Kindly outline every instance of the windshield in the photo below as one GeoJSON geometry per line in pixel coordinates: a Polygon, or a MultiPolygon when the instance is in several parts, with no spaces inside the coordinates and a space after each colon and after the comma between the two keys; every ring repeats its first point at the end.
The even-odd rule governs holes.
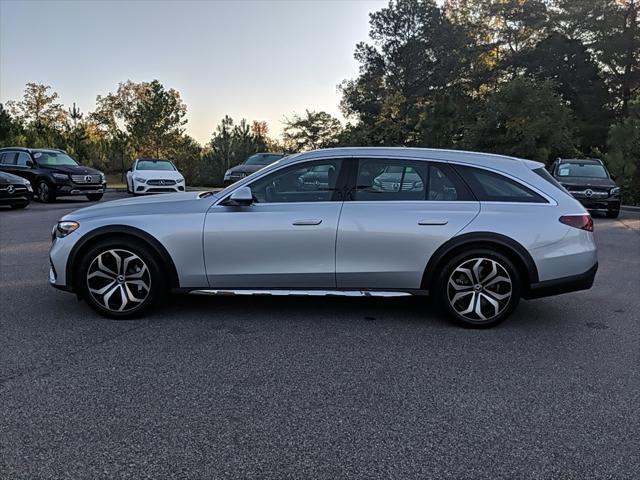
{"type": "Polygon", "coordinates": [[[608,178],[607,172],[603,166],[598,164],[563,163],[558,166],[558,177],[577,177],[600,178],[608,178]]]}
{"type": "Polygon", "coordinates": [[[243,163],[246,165],[266,165],[270,164],[283,157],[283,155],[279,154],[270,154],[258,153],[260,154],[255,154],[247,158],[247,160],[243,163]]]}
{"type": "Polygon", "coordinates": [[[66,154],[62,153],[52,152],[35,152],[34,157],[39,165],[52,166],[59,166],[63,165],[70,166],[75,166],[80,165],[75,160],[66,154]]]}
{"type": "Polygon", "coordinates": [[[175,171],[176,169],[173,164],[169,161],[165,160],[139,160],[136,167],[136,170],[154,170],[171,171],[175,171]]]}

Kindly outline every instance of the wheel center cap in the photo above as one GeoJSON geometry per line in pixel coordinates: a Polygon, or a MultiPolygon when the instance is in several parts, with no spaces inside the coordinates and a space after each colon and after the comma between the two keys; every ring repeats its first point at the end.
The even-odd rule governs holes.
{"type": "Polygon", "coordinates": [[[122,284],[123,282],[124,284],[125,279],[124,275],[118,275],[116,279],[118,283],[122,284]]]}
{"type": "Polygon", "coordinates": [[[480,284],[475,284],[474,286],[474,290],[478,292],[483,290],[483,286],[480,284]]]}

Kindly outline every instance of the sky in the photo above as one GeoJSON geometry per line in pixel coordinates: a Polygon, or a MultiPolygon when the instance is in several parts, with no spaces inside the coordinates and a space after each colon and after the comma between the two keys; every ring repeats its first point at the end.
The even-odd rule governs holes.
{"type": "Polygon", "coordinates": [[[160,80],[166,88],[177,88],[188,108],[186,132],[202,143],[207,142],[222,117],[226,114],[237,120],[267,120],[271,135],[280,136],[283,118],[308,109],[326,111],[340,118],[338,83],[357,75],[358,65],[353,56],[356,43],[368,40],[369,13],[386,6],[387,0],[282,1],[144,0],[140,1],[56,0],[0,0],[0,103],[21,98],[26,82],[49,84],[60,96],[59,101],[69,107],[74,101],[84,113],[94,109],[96,96],[116,91],[119,82],[160,80]]]}

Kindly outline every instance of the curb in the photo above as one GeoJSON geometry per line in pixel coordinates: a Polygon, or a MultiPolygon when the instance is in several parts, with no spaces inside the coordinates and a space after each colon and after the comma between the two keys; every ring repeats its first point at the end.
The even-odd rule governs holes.
{"type": "Polygon", "coordinates": [[[640,212],[640,206],[634,206],[626,205],[622,205],[620,208],[623,210],[638,212],[640,212]]]}

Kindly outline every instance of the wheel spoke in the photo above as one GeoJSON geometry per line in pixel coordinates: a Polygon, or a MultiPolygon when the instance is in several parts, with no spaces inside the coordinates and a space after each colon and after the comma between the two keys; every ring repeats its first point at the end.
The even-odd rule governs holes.
{"type": "Polygon", "coordinates": [[[98,263],[97,261],[98,264],[97,268],[102,271],[106,273],[110,274],[114,277],[116,277],[117,273],[113,271],[104,265],[102,257],[104,255],[102,254],[97,257],[98,263]]]}
{"type": "Polygon", "coordinates": [[[87,279],[96,278],[104,278],[110,280],[115,280],[115,275],[113,275],[104,271],[100,270],[95,270],[94,272],[90,273],[87,277],[87,279]]]}
{"type": "MultiPolygon", "coordinates": [[[[497,316],[500,310],[498,301],[490,297],[484,293],[480,293],[478,298],[484,298],[494,309],[494,313],[490,316],[492,317],[497,316]]],[[[478,303],[479,303],[480,306],[480,300],[478,303]]]]}
{"type": "Polygon", "coordinates": [[[97,289],[89,289],[90,292],[95,294],[98,295],[103,295],[103,294],[117,283],[114,279],[113,281],[109,283],[101,288],[97,289]]]}
{"type": "Polygon", "coordinates": [[[143,264],[143,265],[140,271],[137,272],[126,276],[128,277],[126,278],[135,279],[139,279],[147,272],[147,268],[146,265],[143,264]]]}
{"type": "Polygon", "coordinates": [[[118,286],[120,285],[116,284],[103,296],[102,301],[106,308],[111,309],[109,306],[109,301],[114,292],[120,287],[118,286]]]}
{"type": "Polygon", "coordinates": [[[449,285],[458,291],[462,291],[471,290],[473,287],[473,285],[461,285],[457,283],[451,278],[449,281],[449,285]]]}

